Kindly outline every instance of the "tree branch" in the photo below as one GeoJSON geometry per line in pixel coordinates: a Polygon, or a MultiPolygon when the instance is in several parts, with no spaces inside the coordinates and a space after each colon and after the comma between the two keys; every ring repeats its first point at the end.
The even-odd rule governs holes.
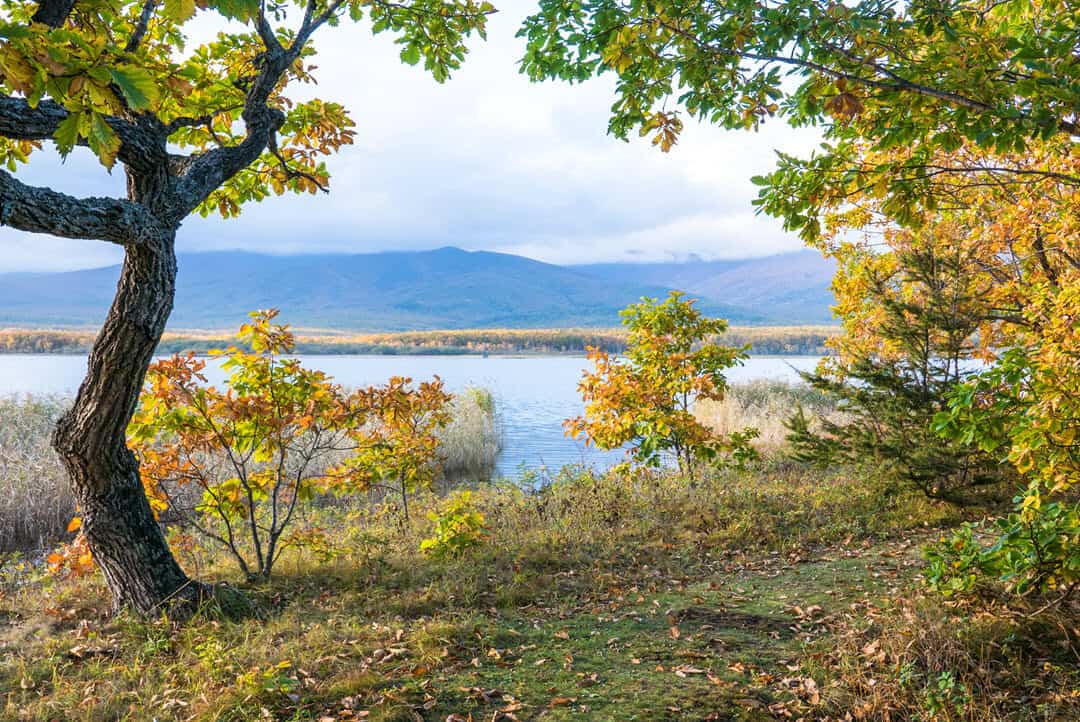
{"type": "Polygon", "coordinates": [[[51,139],[60,123],[68,116],[68,112],[56,102],[49,100],[42,100],[36,107],[31,107],[25,99],[16,97],[0,97],[0,136],[16,140],[42,140],[51,139]]]}
{"type": "MultiPolygon", "coordinates": [[[[720,46],[704,42],[694,34],[658,17],[652,20],[674,34],[687,40],[698,49],[715,55],[767,63],[775,63],[810,70],[835,79],[842,79],[866,87],[895,92],[906,92],[936,99],[947,104],[987,113],[999,112],[993,106],[951,91],[941,90],[912,81],[878,63],[861,58],[841,48],[826,44],[825,48],[844,57],[857,66],[878,74],[879,78],[853,73],[792,55],[759,54],[720,46]]],[[[1062,117],[1057,122],[1057,130],[1073,135],[1080,135],[1080,123],[1062,117]]]]}
{"type": "Polygon", "coordinates": [[[148,29],[149,22],[152,17],[157,4],[157,0],[145,0],[139,19],[125,48],[125,52],[131,53],[137,50],[148,29]]]}
{"type": "Polygon", "coordinates": [[[268,148],[271,154],[277,159],[282,170],[285,174],[287,179],[303,178],[314,184],[318,189],[324,193],[328,193],[329,190],[318,178],[311,174],[291,167],[288,162],[279,149],[277,142],[277,133],[272,133],[268,142],[268,148]]]}
{"type": "MultiPolygon", "coordinates": [[[[59,125],[69,116],[68,111],[55,101],[44,99],[34,108],[23,98],[2,95],[0,99],[0,137],[27,141],[49,140],[53,138],[59,125]]],[[[121,140],[121,145],[118,155],[119,160],[132,168],[143,170],[152,169],[158,165],[165,152],[166,127],[150,115],[143,115],[134,121],[115,116],[106,116],[105,120],[121,140]]],[[[87,145],[84,139],[79,145],[87,145]]]]}
{"type": "MultiPolygon", "coordinates": [[[[215,148],[193,156],[183,164],[184,173],[177,187],[178,205],[176,222],[180,221],[225,182],[255,161],[270,144],[274,135],[286,119],[282,110],[268,106],[268,102],[281,78],[298,57],[315,26],[313,21],[307,33],[300,33],[288,49],[281,47],[262,10],[255,26],[266,49],[255,61],[259,71],[247,91],[242,116],[246,130],[245,138],[237,145],[215,148]]],[[[340,6],[341,0],[336,0],[332,8],[340,6]]]]}
{"type": "Polygon", "coordinates": [[[150,211],[140,204],[131,201],[99,197],[77,198],[45,188],[27,186],[5,171],[0,171],[0,226],[7,226],[27,232],[48,234],[68,238],[99,240],[125,245],[135,245],[161,237],[169,231],[150,211]]]}
{"type": "Polygon", "coordinates": [[[38,5],[38,9],[32,17],[32,21],[43,23],[53,28],[57,28],[62,26],[73,9],[75,4],[75,0],[41,0],[38,5]]]}

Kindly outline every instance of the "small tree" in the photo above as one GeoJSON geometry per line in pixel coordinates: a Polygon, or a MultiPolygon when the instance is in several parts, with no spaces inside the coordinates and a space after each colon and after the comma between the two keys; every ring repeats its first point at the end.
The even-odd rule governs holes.
{"type": "Polygon", "coordinates": [[[335,473],[349,478],[352,485],[364,490],[374,487],[383,487],[400,496],[405,521],[409,519],[408,495],[422,488],[428,488],[434,483],[440,468],[438,457],[440,443],[438,431],[448,424],[451,417],[450,407],[451,395],[445,392],[441,379],[422,383],[414,390],[411,378],[393,376],[385,386],[368,388],[357,393],[353,403],[370,410],[371,417],[355,454],[344,460],[335,473]]]}
{"type": "Polygon", "coordinates": [[[269,577],[276,561],[290,544],[311,543],[318,535],[309,530],[288,535],[301,505],[321,493],[345,494],[364,491],[388,475],[401,482],[402,493],[436,474],[434,429],[445,420],[449,396],[438,379],[413,390],[408,379],[394,378],[385,386],[346,392],[323,372],[304,368],[298,360],[282,357],[294,350],[294,339],[287,327],[272,323],[277,311],[252,313],[253,322],[242,326],[238,337],[251,351],[236,346],[210,353],[225,359],[221,367],[230,372],[225,391],[206,385],[205,362],[190,355],[159,361],[151,367],[140,407],[129,428],[130,445],[139,457],[143,483],[155,514],[167,511],[181,523],[223,546],[248,578],[269,577]]]}
{"type": "Polygon", "coordinates": [[[720,438],[694,417],[692,410],[696,400],[722,400],[727,384],[723,372],[746,359],[745,350],[716,344],[710,340],[728,328],[725,320],[707,318],[693,306],[695,301],[674,290],[662,304],[648,297],[622,311],[622,322],[629,330],[625,361],[592,347],[588,355],[596,370],[585,373],[579,387],[585,402],[585,415],[565,421],[567,434],[603,449],[615,449],[631,443],[630,455],[639,463],[658,466],[666,452],[673,455],[681,472],[693,481],[698,465],[728,452],[740,460],[753,453],[747,442],[757,434],[751,429],[720,438]]]}
{"type": "Polygon", "coordinates": [[[786,423],[794,458],[824,466],[836,463],[873,464],[876,474],[898,486],[913,486],[928,496],[961,503],[975,487],[1002,480],[1002,469],[996,459],[972,447],[943,438],[932,429],[934,416],[946,408],[949,393],[973,372],[972,362],[979,354],[977,334],[986,322],[982,272],[956,247],[946,247],[938,236],[949,227],[942,222],[926,234],[893,231],[895,249],[888,253],[848,245],[836,254],[842,262],[833,285],[846,334],[830,341],[839,354],[823,360],[816,372],[800,374],[806,382],[839,400],[840,418],[808,418],[801,409],[786,423]]]}

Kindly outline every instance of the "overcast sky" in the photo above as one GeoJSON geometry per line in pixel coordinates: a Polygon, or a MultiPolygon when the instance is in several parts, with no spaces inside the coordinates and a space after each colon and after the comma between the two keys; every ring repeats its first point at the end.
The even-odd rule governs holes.
{"type": "MultiPolygon", "coordinates": [[[[757,192],[748,179],[773,167],[775,149],[804,154],[818,141],[814,131],[796,131],[776,121],[758,133],[732,132],[690,121],[678,147],[663,155],[644,138],[625,143],[605,134],[613,82],[606,78],[575,87],[560,83],[531,84],[517,69],[523,42],[513,34],[534,3],[529,0],[501,0],[486,43],[474,38],[465,66],[441,86],[418,67],[403,66],[388,33],[372,38],[366,27],[348,24],[320,30],[316,37],[319,84],[312,94],[345,104],[357,124],[357,141],[327,162],[332,175],[330,195],[276,197],[246,208],[240,220],[190,218],[179,231],[179,252],[240,248],[274,253],[353,252],[434,248],[446,245],[514,253],[556,263],[626,260],[681,260],[692,254],[711,259],[765,255],[798,249],[801,244],[772,218],[755,216],[750,202],[757,192]]],[[[58,270],[106,265],[119,261],[121,250],[101,242],[61,240],[0,229],[0,270],[58,270]]],[[[75,194],[123,194],[120,168],[110,176],[83,150],[61,163],[54,153],[42,153],[17,175],[25,182],[46,185],[75,194]]],[[[204,21],[198,32],[215,30],[204,21]]]]}

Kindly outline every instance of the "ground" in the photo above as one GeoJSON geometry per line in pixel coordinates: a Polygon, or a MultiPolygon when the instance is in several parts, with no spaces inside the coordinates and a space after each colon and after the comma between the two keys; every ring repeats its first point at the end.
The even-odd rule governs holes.
{"type": "MultiPolygon", "coordinates": [[[[468,720],[688,720],[847,719],[858,704],[863,719],[986,719],[980,689],[958,670],[952,693],[967,690],[969,705],[939,714],[937,671],[878,652],[892,641],[867,642],[891,602],[920,595],[921,550],[955,520],[952,510],[908,496],[882,501],[879,492],[788,470],[736,487],[729,476],[694,487],[667,481],[628,487],[625,481],[582,476],[537,496],[504,489],[478,494],[492,535],[484,547],[443,561],[417,553],[414,540],[426,522],[395,523],[383,512],[318,512],[315,520],[337,519],[336,534],[349,552],[326,559],[304,551],[285,559],[270,582],[244,586],[244,605],[208,608],[185,623],[111,616],[104,587],[95,577],[63,581],[36,578],[8,584],[0,601],[0,681],[2,718],[16,720],[468,720]],[[849,686],[835,659],[840,648],[856,669],[849,686]],[[885,687],[911,697],[878,698],[885,687]],[[893,680],[902,666],[906,682],[893,680]]],[[[1036,698],[1052,712],[1037,719],[1070,719],[1070,694],[1079,688],[1075,672],[1033,673],[1022,664],[1016,669],[1042,686],[1007,694],[1009,709],[1023,709],[1036,698]]],[[[231,578],[209,550],[183,559],[202,578],[231,578]]],[[[961,628],[935,610],[934,624],[947,631],[961,628]]]]}

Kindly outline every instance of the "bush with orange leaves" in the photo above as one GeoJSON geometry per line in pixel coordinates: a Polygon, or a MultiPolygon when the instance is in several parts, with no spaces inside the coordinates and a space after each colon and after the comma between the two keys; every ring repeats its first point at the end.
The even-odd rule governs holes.
{"type": "Polygon", "coordinates": [[[150,368],[140,406],[129,428],[129,444],[139,458],[144,486],[153,510],[223,546],[247,578],[266,578],[286,547],[311,543],[313,529],[291,530],[303,504],[322,494],[345,495],[388,485],[401,495],[406,506],[408,493],[431,483],[437,473],[438,429],[449,421],[449,395],[438,378],[415,386],[409,378],[394,377],[385,385],[347,392],[323,372],[305,368],[298,359],[288,357],[295,345],[288,327],[274,323],[277,311],[260,311],[238,331],[238,345],[212,352],[228,375],[223,390],[207,383],[206,361],[189,354],[159,361],[150,368]]]}

